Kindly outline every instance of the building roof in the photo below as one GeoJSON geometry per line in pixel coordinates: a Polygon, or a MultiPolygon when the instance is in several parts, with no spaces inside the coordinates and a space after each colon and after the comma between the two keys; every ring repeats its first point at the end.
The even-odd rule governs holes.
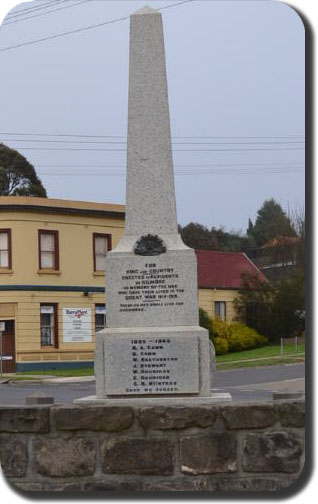
{"type": "Polygon", "coordinates": [[[279,236],[272,238],[265,243],[264,245],[260,247],[261,249],[272,248],[273,248],[277,246],[288,245],[298,243],[300,242],[300,237],[294,236],[279,236]]]}
{"type": "Polygon", "coordinates": [[[60,213],[94,215],[107,216],[120,218],[124,218],[125,214],[125,206],[117,204],[101,203],[68,200],[36,197],[24,196],[0,196],[0,210],[15,211],[25,211],[51,213],[60,213]]]}
{"type": "Polygon", "coordinates": [[[241,275],[244,273],[257,274],[260,280],[266,281],[265,277],[255,265],[250,260],[244,253],[239,253],[225,252],[206,250],[195,250],[198,262],[198,280],[199,288],[233,289],[239,289],[241,285],[241,275]]]}

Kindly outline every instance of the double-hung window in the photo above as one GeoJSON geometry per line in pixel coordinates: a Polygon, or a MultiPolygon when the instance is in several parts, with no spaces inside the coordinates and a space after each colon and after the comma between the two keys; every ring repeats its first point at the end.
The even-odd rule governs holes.
{"type": "Polygon", "coordinates": [[[104,304],[96,304],[95,307],[95,331],[97,332],[105,328],[106,326],[106,305],[104,304]]]}
{"type": "Polygon", "coordinates": [[[215,318],[220,318],[221,320],[225,320],[226,318],[226,302],[224,301],[215,301],[214,304],[214,312],[215,318]]]}
{"type": "Polygon", "coordinates": [[[59,270],[59,250],[58,235],[58,231],[44,230],[39,230],[39,269],[41,270],[45,269],[50,270],[59,270]]]}
{"type": "Polygon", "coordinates": [[[12,265],[12,261],[11,240],[11,230],[9,229],[0,229],[0,268],[7,269],[11,269],[12,265]]]}
{"type": "Polygon", "coordinates": [[[57,304],[45,305],[41,305],[40,310],[41,311],[40,316],[41,340],[41,347],[46,347],[48,346],[58,348],[58,339],[57,316],[57,304]]]}
{"type": "Polygon", "coordinates": [[[101,271],[105,271],[106,263],[106,259],[107,251],[111,250],[112,246],[111,234],[93,233],[93,247],[94,267],[94,271],[97,272],[101,271]]]}

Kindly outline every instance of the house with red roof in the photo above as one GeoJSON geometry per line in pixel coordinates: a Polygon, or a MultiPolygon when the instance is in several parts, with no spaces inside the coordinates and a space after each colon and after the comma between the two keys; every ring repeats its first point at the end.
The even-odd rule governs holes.
{"type": "Polygon", "coordinates": [[[260,280],[266,281],[265,277],[253,262],[243,253],[237,253],[206,250],[196,250],[198,266],[199,306],[202,308],[213,318],[219,317],[230,322],[234,319],[236,315],[234,301],[241,286],[242,278],[242,274],[247,273],[257,275],[260,280]]]}
{"type": "Polygon", "coordinates": [[[305,250],[305,245],[304,238],[297,236],[277,236],[272,238],[259,248],[252,249],[247,252],[248,255],[255,264],[264,274],[270,282],[276,282],[285,279],[291,278],[295,273],[300,265],[304,264],[305,250]]]}

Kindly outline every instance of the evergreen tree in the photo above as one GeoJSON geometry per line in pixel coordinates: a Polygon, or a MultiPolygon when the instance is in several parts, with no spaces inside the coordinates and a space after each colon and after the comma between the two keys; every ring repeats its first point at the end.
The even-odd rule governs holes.
{"type": "Polygon", "coordinates": [[[46,191],[36,173],[34,168],[27,160],[27,159],[18,152],[1,143],[0,144],[0,196],[30,196],[47,197],[46,191]]]}
{"type": "Polygon", "coordinates": [[[218,242],[215,236],[212,236],[208,228],[200,224],[196,223],[189,223],[188,225],[181,229],[181,237],[185,244],[191,248],[197,249],[208,250],[218,250],[218,242]]]}
{"type": "Polygon", "coordinates": [[[286,237],[287,236],[296,236],[296,233],[292,225],[290,220],[282,208],[281,205],[272,198],[265,201],[262,206],[258,211],[254,227],[250,220],[249,225],[248,232],[255,240],[256,245],[260,247],[273,238],[280,236],[286,237]]]}

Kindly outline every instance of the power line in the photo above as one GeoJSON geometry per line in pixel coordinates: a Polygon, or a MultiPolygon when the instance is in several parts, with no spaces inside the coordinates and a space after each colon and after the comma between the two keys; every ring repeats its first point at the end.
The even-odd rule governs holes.
{"type": "Polygon", "coordinates": [[[234,151],[274,151],[295,150],[302,150],[305,148],[297,147],[296,148],[290,147],[277,148],[273,147],[263,148],[257,148],[259,147],[251,149],[249,148],[244,148],[238,149],[234,148],[228,149],[179,149],[172,149],[176,152],[206,152],[225,151],[229,152],[234,151]]]}
{"type": "Polygon", "coordinates": [[[302,141],[292,141],[288,142],[286,141],[270,142],[264,141],[266,142],[178,142],[174,142],[175,145],[224,145],[228,144],[237,145],[247,145],[272,144],[276,145],[285,144],[302,144],[306,142],[302,141]]]}
{"type": "MultiPolygon", "coordinates": [[[[290,170],[282,169],[276,169],[258,171],[252,170],[232,170],[215,170],[197,171],[199,170],[191,171],[180,171],[176,170],[174,174],[181,175],[193,175],[216,174],[226,174],[230,173],[234,174],[253,173],[257,174],[276,173],[303,173],[303,170],[299,168],[289,169],[290,170]]],[[[51,171],[47,172],[43,171],[39,175],[47,175],[51,176],[55,175],[72,176],[83,175],[106,176],[120,176],[125,175],[125,171],[100,172],[92,171],[74,171],[70,172],[60,171],[51,171]]]]}
{"type": "MultiPolygon", "coordinates": [[[[215,171],[208,171],[184,172],[176,171],[175,174],[177,176],[188,176],[192,177],[206,175],[253,175],[282,174],[286,174],[303,173],[303,170],[299,169],[294,169],[292,170],[278,170],[256,171],[249,170],[215,171]]],[[[57,177],[65,176],[74,177],[74,175],[79,176],[86,176],[90,177],[94,176],[105,177],[110,177],[117,176],[124,177],[126,172],[97,173],[99,172],[81,172],[75,171],[71,173],[59,172],[43,172],[39,175],[44,176],[59,176],[57,177]]]]}
{"type": "Polygon", "coordinates": [[[31,136],[37,136],[68,137],[75,137],[104,138],[126,138],[126,136],[106,135],[82,135],[74,134],[76,135],[70,134],[53,134],[47,133],[49,134],[43,133],[20,133],[14,132],[16,133],[9,132],[11,133],[5,132],[0,132],[1,135],[10,135],[31,136]]]}
{"type": "MultiPolygon", "coordinates": [[[[258,151],[282,151],[286,150],[299,151],[305,148],[297,148],[289,147],[279,148],[269,147],[267,148],[252,148],[254,149],[247,148],[235,149],[231,148],[223,149],[173,149],[174,152],[223,152],[258,151]]],[[[74,151],[103,152],[127,152],[127,149],[107,148],[87,148],[49,147],[32,147],[16,146],[15,149],[28,150],[54,151],[74,151]]]]}
{"type": "Polygon", "coordinates": [[[57,8],[50,11],[46,12],[39,13],[32,16],[19,18],[17,20],[10,22],[6,22],[2,24],[2,28],[3,27],[13,24],[32,19],[62,10],[72,8],[81,4],[86,3],[92,0],[83,0],[71,5],[67,5],[63,7],[57,8]]]}
{"type": "MultiPolygon", "coordinates": [[[[0,142],[11,142],[52,143],[60,143],[87,144],[122,144],[126,145],[128,143],[125,141],[109,141],[87,140],[49,140],[27,139],[13,138],[15,139],[6,138],[2,138],[0,142]]],[[[288,141],[264,142],[258,141],[254,142],[228,142],[222,141],[224,142],[172,142],[176,145],[260,145],[258,144],[264,145],[299,144],[306,143],[303,141],[288,141]]]]}
{"type": "Polygon", "coordinates": [[[27,139],[23,139],[15,138],[13,139],[7,138],[3,139],[1,139],[0,142],[21,142],[42,143],[65,143],[70,144],[68,143],[83,144],[122,144],[126,145],[127,141],[100,141],[94,140],[96,141],[90,140],[51,140],[27,139]]]}
{"type": "Polygon", "coordinates": [[[111,24],[127,19],[129,19],[129,15],[124,17],[115,19],[86,27],[68,31],[69,32],[65,32],[51,36],[38,39],[31,41],[0,49],[0,52],[9,50],[17,48],[24,46],[30,45],[41,42],[46,41],[51,39],[55,39],[60,37],[82,32],[83,31],[99,27],[111,24]]]}
{"type": "MultiPolygon", "coordinates": [[[[7,135],[30,136],[39,136],[41,137],[45,136],[54,137],[67,137],[90,138],[128,138],[124,135],[91,135],[83,134],[85,135],[77,134],[70,134],[38,133],[4,132],[0,132],[0,135],[7,135]]],[[[249,139],[275,139],[288,138],[286,139],[295,138],[305,138],[305,136],[301,135],[263,136],[252,136],[246,135],[248,136],[172,136],[172,138],[187,139],[185,138],[192,139],[249,139]]]]}
{"type": "Polygon", "coordinates": [[[170,6],[166,6],[156,9],[159,10],[163,10],[167,9],[184,4],[189,3],[196,1],[197,0],[185,0],[174,4],[168,5],[170,6]]]}
{"type": "MultiPolygon", "coordinates": [[[[304,164],[300,161],[296,162],[289,162],[281,163],[283,162],[263,163],[256,163],[226,164],[222,163],[216,164],[209,164],[179,165],[175,165],[175,168],[213,168],[217,167],[221,168],[226,167],[244,167],[248,168],[261,167],[265,168],[280,167],[285,168],[290,167],[297,167],[301,166],[304,167],[304,164]]],[[[88,169],[94,168],[113,169],[121,168],[125,168],[125,165],[80,165],[76,164],[66,165],[41,165],[37,164],[37,168],[56,168],[60,169],[65,168],[88,169]]]]}
{"type": "MultiPolygon", "coordinates": [[[[0,52],[14,49],[29,45],[30,45],[42,42],[53,39],[78,33],[88,30],[100,27],[122,21],[130,18],[130,16],[126,16],[112,20],[80,28],[57,34],[51,36],[33,40],[12,46],[5,47],[0,49],[0,52]]],[[[186,0],[169,6],[162,7],[157,9],[158,11],[170,8],[192,2],[196,0],[186,0]]]]}
{"type": "Polygon", "coordinates": [[[305,138],[305,135],[289,135],[285,136],[179,136],[175,138],[186,139],[191,139],[195,138],[206,139],[220,139],[224,138],[243,139],[249,138],[254,139],[260,139],[281,138],[305,138]]]}
{"type": "MultiPolygon", "coordinates": [[[[257,171],[261,173],[265,171],[284,171],[303,170],[304,166],[298,165],[291,165],[263,166],[261,167],[251,164],[239,166],[226,166],[228,165],[218,166],[210,165],[203,168],[198,165],[175,165],[175,171],[186,173],[199,173],[214,172],[233,171],[237,172],[244,171],[257,171]]],[[[126,173],[126,166],[109,166],[105,169],[101,169],[104,167],[86,167],[73,165],[73,166],[67,169],[60,166],[53,169],[47,170],[48,167],[41,168],[37,165],[36,169],[45,170],[49,173],[79,173],[83,172],[90,173],[99,173],[103,174],[114,173],[126,173]]]]}
{"type": "MultiPolygon", "coordinates": [[[[179,173],[199,173],[216,172],[231,171],[235,172],[246,171],[257,171],[261,173],[273,171],[289,171],[291,172],[297,170],[303,171],[304,165],[300,162],[292,163],[279,163],[257,164],[233,164],[187,165],[175,165],[174,168],[179,173]]],[[[116,173],[125,173],[127,167],[123,165],[109,165],[105,166],[99,165],[65,165],[37,165],[36,169],[45,170],[51,166],[51,170],[47,171],[47,173],[82,173],[80,172],[105,174],[116,173]]]]}
{"type": "Polygon", "coordinates": [[[26,15],[23,13],[28,12],[32,12],[40,10],[49,8],[50,6],[60,4],[70,0],[62,0],[56,1],[58,0],[53,0],[45,3],[40,6],[38,5],[28,7],[12,12],[14,13],[10,13],[6,16],[6,20],[8,18],[13,18],[26,15]]]}

